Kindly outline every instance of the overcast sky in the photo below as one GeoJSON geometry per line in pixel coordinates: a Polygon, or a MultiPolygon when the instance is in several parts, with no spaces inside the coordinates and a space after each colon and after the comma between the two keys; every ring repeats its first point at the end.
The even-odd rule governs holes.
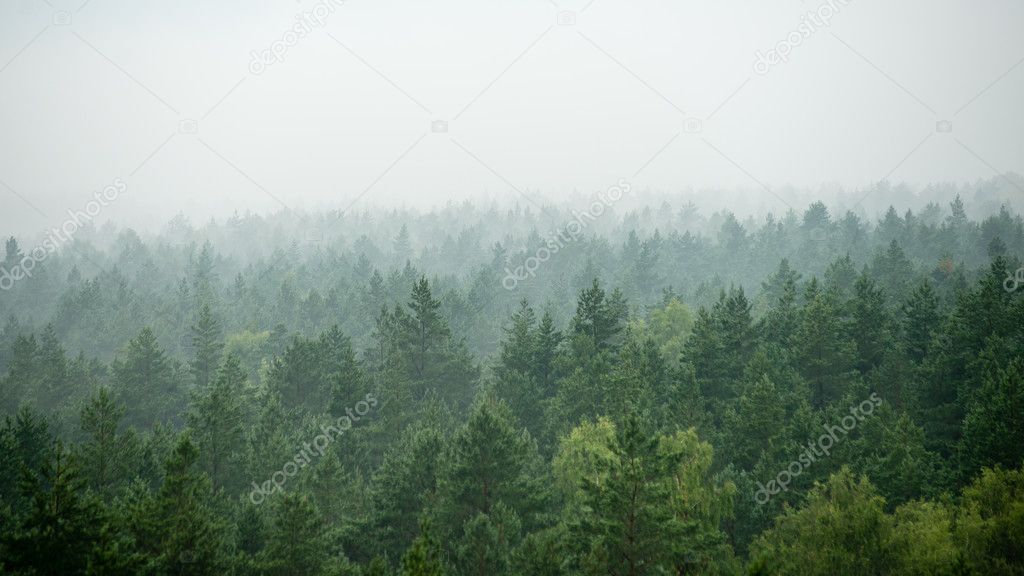
{"type": "Polygon", "coordinates": [[[423,2],[351,0],[328,7],[312,0],[241,1],[3,0],[0,4],[0,232],[29,232],[60,225],[70,209],[82,209],[98,190],[120,178],[127,189],[98,216],[136,225],[158,225],[180,212],[196,221],[233,212],[435,204],[464,198],[514,200],[604,189],[625,177],[637,188],[673,193],[710,187],[749,188],[749,204],[785,210],[776,193],[787,185],[861,188],[883,179],[917,185],[940,181],[972,181],[1002,172],[1024,173],[1024,34],[1024,1],[803,1],[446,0],[423,2]],[[769,56],[770,49],[785,53],[785,61],[769,56]],[[303,36],[285,35],[298,26],[303,36]]]}

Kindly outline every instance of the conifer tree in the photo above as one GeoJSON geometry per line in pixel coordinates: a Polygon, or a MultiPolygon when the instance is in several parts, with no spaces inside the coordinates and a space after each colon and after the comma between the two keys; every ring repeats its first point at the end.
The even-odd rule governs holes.
{"type": "Polygon", "coordinates": [[[38,472],[26,470],[22,486],[23,495],[31,503],[16,532],[3,534],[0,538],[0,547],[4,552],[4,567],[16,574],[51,574],[86,575],[104,521],[97,503],[82,494],[82,480],[69,452],[59,443],[46,455],[38,472]]]}
{"type": "Polygon", "coordinates": [[[189,365],[190,372],[193,378],[193,382],[197,389],[203,390],[215,379],[223,345],[220,324],[214,315],[208,303],[204,303],[199,313],[195,324],[191,326],[191,341],[193,352],[193,358],[189,365]]]}
{"type": "Polygon", "coordinates": [[[402,558],[400,576],[442,576],[446,573],[442,560],[439,546],[431,534],[429,523],[425,521],[421,524],[420,534],[402,558]]]}
{"type": "Polygon", "coordinates": [[[151,428],[154,423],[176,419],[183,400],[172,363],[157,342],[155,334],[150,328],[146,326],[137,337],[129,342],[123,359],[117,359],[113,364],[114,386],[119,398],[127,405],[127,417],[129,422],[142,428],[151,428]]]}
{"type": "Polygon", "coordinates": [[[78,450],[85,478],[89,486],[99,494],[108,498],[113,496],[118,486],[129,479],[133,464],[138,457],[138,446],[134,436],[118,431],[125,412],[123,404],[117,402],[107,387],[100,387],[80,412],[80,428],[85,437],[78,450]]]}
{"type": "Polygon", "coordinates": [[[228,354],[211,386],[197,392],[187,418],[199,455],[200,468],[209,476],[215,489],[232,485],[232,465],[242,451],[245,430],[244,409],[242,402],[243,388],[246,376],[237,357],[232,354],[228,354]]]}

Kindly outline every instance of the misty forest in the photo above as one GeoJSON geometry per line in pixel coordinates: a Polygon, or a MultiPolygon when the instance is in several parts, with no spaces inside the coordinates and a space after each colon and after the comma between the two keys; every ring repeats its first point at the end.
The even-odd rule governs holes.
{"type": "Polygon", "coordinates": [[[248,214],[200,223],[179,215],[157,231],[87,224],[59,251],[27,268],[32,242],[12,235],[2,256],[7,289],[0,293],[0,568],[10,574],[303,575],[1024,574],[1024,220],[1008,206],[991,202],[995,189],[1015,193],[996,177],[970,186],[935,186],[921,192],[919,207],[873,214],[816,203],[745,219],[685,202],[621,206],[483,206],[466,202],[438,208],[248,214]]]}

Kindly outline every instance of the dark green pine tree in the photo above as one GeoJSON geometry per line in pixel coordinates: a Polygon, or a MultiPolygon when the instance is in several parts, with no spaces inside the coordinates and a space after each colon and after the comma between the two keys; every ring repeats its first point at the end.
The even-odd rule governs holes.
{"type": "Polygon", "coordinates": [[[744,470],[751,470],[765,452],[770,452],[778,436],[784,431],[786,422],[786,411],[778,390],[766,374],[759,379],[750,383],[738,399],[735,407],[728,410],[724,419],[723,432],[725,436],[725,461],[731,462],[744,470]]]}
{"type": "Polygon", "coordinates": [[[862,375],[880,366],[886,352],[892,348],[893,344],[889,327],[890,317],[882,290],[878,288],[865,269],[854,283],[853,297],[849,304],[851,317],[850,328],[850,335],[856,347],[856,366],[862,375]]]}
{"type": "Polygon", "coordinates": [[[39,357],[39,378],[37,396],[41,407],[55,409],[68,401],[71,396],[72,386],[69,376],[69,365],[65,350],[58,340],[56,333],[52,324],[48,324],[44,330],[40,340],[39,357]]]}
{"type": "Polygon", "coordinates": [[[545,311],[535,332],[534,342],[536,346],[533,364],[533,374],[545,398],[551,397],[555,392],[553,366],[563,334],[554,326],[554,320],[549,311],[545,311]]]}
{"type": "Polygon", "coordinates": [[[223,552],[223,525],[211,506],[213,493],[208,478],[198,470],[199,453],[188,436],[184,435],[177,442],[165,464],[166,471],[164,481],[150,509],[149,520],[157,529],[158,553],[150,559],[150,565],[157,574],[204,575],[220,574],[225,568],[223,552]]]}
{"type": "Polygon", "coordinates": [[[480,374],[463,342],[453,339],[447,320],[441,314],[441,302],[433,297],[429,282],[422,276],[413,286],[412,296],[408,304],[408,311],[396,307],[392,318],[395,338],[394,347],[400,353],[395,367],[401,366],[406,379],[412,383],[413,400],[420,400],[425,394],[434,393],[452,405],[463,407],[471,396],[472,384],[480,374]]]}
{"type": "Polygon", "coordinates": [[[0,542],[5,570],[15,574],[86,575],[95,546],[98,542],[101,530],[105,522],[98,504],[84,495],[84,484],[69,452],[59,443],[46,456],[38,472],[26,470],[22,485],[23,495],[30,503],[27,513],[21,520],[15,532],[2,534],[0,542]]]}
{"type": "Polygon", "coordinates": [[[520,302],[520,307],[511,317],[510,325],[503,328],[505,336],[499,345],[499,360],[495,369],[496,377],[495,390],[498,396],[507,402],[517,421],[533,433],[538,434],[543,426],[542,392],[535,375],[535,361],[538,349],[537,336],[534,330],[536,318],[533,310],[525,299],[520,302]]]}
{"type": "Polygon", "coordinates": [[[204,303],[199,312],[195,324],[191,326],[191,341],[193,353],[193,358],[188,365],[196,388],[202,390],[206,387],[215,379],[223,347],[221,328],[208,303],[204,303]]]}
{"type": "Polygon", "coordinates": [[[816,408],[821,408],[842,396],[854,381],[856,352],[854,343],[847,338],[837,308],[834,296],[831,292],[816,290],[812,280],[807,305],[803,308],[802,320],[796,339],[797,368],[811,389],[811,403],[816,408]]]}
{"type": "Polygon", "coordinates": [[[907,355],[916,363],[921,363],[929,351],[929,347],[935,331],[939,327],[941,318],[938,308],[938,298],[929,280],[923,279],[902,307],[902,321],[903,339],[907,355]]]}
{"type": "Polygon", "coordinates": [[[19,335],[14,340],[9,359],[7,375],[2,380],[0,390],[0,407],[6,415],[16,412],[28,393],[33,392],[39,389],[38,382],[41,374],[38,369],[40,352],[38,343],[34,335],[19,335]]]}
{"type": "Polygon", "coordinates": [[[739,375],[749,360],[754,348],[754,338],[751,314],[751,305],[746,298],[742,287],[735,289],[730,288],[728,296],[716,311],[722,330],[724,346],[722,362],[733,370],[733,375],[739,375]]]}
{"type": "Polygon", "coordinates": [[[896,240],[892,240],[886,250],[877,254],[872,262],[872,275],[890,298],[897,302],[905,300],[912,290],[914,273],[913,266],[896,240]]]}
{"type": "Polygon", "coordinates": [[[1005,365],[1017,355],[1012,336],[1018,332],[1021,321],[1012,304],[1013,296],[1002,287],[1008,273],[1006,261],[1000,256],[992,261],[989,271],[973,288],[960,293],[952,313],[947,317],[930,345],[916,393],[917,420],[925,430],[929,448],[947,457],[952,457],[958,444],[963,421],[972,394],[982,387],[982,379],[987,375],[980,358],[998,365],[1005,365]]]}
{"type": "Polygon", "coordinates": [[[531,526],[532,515],[537,512],[543,500],[545,483],[540,466],[535,444],[527,432],[516,430],[512,415],[505,404],[491,398],[484,398],[477,401],[466,423],[456,431],[444,460],[440,487],[444,498],[442,514],[446,527],[457,531],[468,520],[480,513],[489,514],[496,504],[503,503],[518,514],[527,526],[531,526]]]}
{"type": "Polygon", "coordinates": [[[444,565],[442,560],[440,547],[431,534],[429,523],[425,520],[420,527],[420,534],[402,557],[400,576],[444,576],[445,572],[444,565]]]}
{"type": "Polygon", "coordinates": [[[303,576],[321,573],[329,558],[327,543],[324,538],[323,523],[318,510],[307,496],[289,493],[284,493],[277,502],[273,522],[263,554],[263,572],[269,576],[303,576]]]}
{"type": "Polygon", "coordinates": [[[129,423],[144,429],[152,428],[155,423],[176,420],[183,400],[181,390],[177,381],[174,366],[157,342],[155,334],[150,328],[146,326],[137,337],[129,342],[124,358],[115,360],[112,366],[114,384],[114,388],[119,398],[127,405],[127,418],[129,423]]]}
{"type": "Polygon", "coordinates": [[[526,299],[522,299],[518,310],[513,313],[510,319],[510,325],[503,328],[504,338],[499,346],[499,353],[500,363],[497,368],[499,376],[511,372],[530,374],[533,368],[533,362],[537,344],[535,339],[534,328],[536,321],[536,315],[526,299]]]}
{"type": "Polygon", "coordinates": [[[139,454],[138,441],[133,434],[119,432],[120,423],[125,413],[124,405],[117,402],[107,387],[100,387],[80,411],[80,429],[84,437],[83,441],[78,445],[78,454],[89,487],[97,493],[107,499],[111,498],[120,486],[131,477],[133,465],[138,462],[139,454]]]}
{"type": "Polygon", "coordinates": [[[421,514],[424,510],[432,510],[437,503],[438,493],[438,468],[444,447],[444,437],[436,427],[421,423],[410,426],[403,431],[399,440],[385,455],[382,464],[374,474],[371,491],[373,531],[375,535],[375,550],[389,557],[398,557],[411,543],[418,533],[421,514]]]}
{"type": "Polygon", "coordinates": [[[273,359],[267,378],[267,386],[281,395],[282,401],[287,408],[299,408],[320,413],[326,403],[328,390],[330,383],[327,379],[324,349],[320,341],[296,336],[288,345],[283,355],[273,359]]]}
{"type": "Polygon", "coordinates": [[[10,505],[16,512],[20,512],[28,502],[22,498],[19,482],[21,470],[35,471],[41,468],[53,445],[53,438],[46,420],[42,415],[27,406],[23,406],[14,417],[6,416],[0,430],[0,470],[5,470],[7,474],[0,474],[0,502],[10,505]]]}
{"type": "Polygon", "coordinates": [[[447,324],[441,316],[440,311],[441,302],[433,298],[427,278],[423,276],[414,284],[410,302],[407,304],[413,314],[406,319],[405,334],[412,374],[417,379],[427,379],[432,371],[437,369],[436,363],[439,350],[451,336],[447,324]]]}
{"type": "Polygon", "coordinates": [[[466,576],[500,576],[513,573],[509,570],[512,562],[512,547],[519,539],[519,520],[513,511],[500,503],[495,505],[489,514],[479,514],[465,523],[461,537],[456,547],[456,564],[459,574],[466,576]]]}
{"type": "Polygon", "coordinates": [[[334,365],[329,376],[331,382],[330,387],[330,399],[328,408],[331,415],[337,418],[345,414],[345,408],[350,408],[354,402],[365,394],[368,388],[368,382],[361,363],[357,358],[349,338],[345,337],[334,347],[331,356],[334,365]]]}
{"type": "Polygon", "coordinates": [[[858,277],[853,261],[849,254],[846,255],[833,261],[826,270],[824,276],[824,282],[827,287],[843,297],[849,296],[854,287],[856,281],[858,277]]]}
{"type": "Polygon", "coordinates": [[[800,274],[791,268],[788,259],[783,258],[775,272],[771,273],[761,285],[766,299],[770,305],[774,306],[779,302],[786,298],[789,291],[793,289],[800,278],[800,274]]]}
{"type": "Polygon", "coordinates": [[[590,288],[582,290],[578,298],[576,313],[571,323],[572,330],[576,334],[588,335],[600,350],[608,349],[618,342],[616,338],[623,329],[628,313],[628,309],[624,298],[617,288],[609,297],[595,277],[590,288]]]}
{"type": "Polygon", "coordinates": [[[799,279],[799,275],[789,270],[788,261],[784,260],[775,274],[776,279],[770,284],[763,286],[768,296],[775,295],[770,303],[771,307],[760,323],[760,331],[764,336],[764,341],[774,343],[787,350],[793,346],[794,340],[799,324],[799,311],[796,306],[797,296],[796,284],[799,279]]]}
{"type": "Polygon", "coordinates": [[[1001,466],[1012,469],[1024,462],[1024,393],[1024,360],[1017,358],[1004,368],[989,369],[982,379],[981,386],[969,401],[969,408],[963,421],[962,436],[958,448],[962,479],[966,480],[972,477],[983,467],[1001,466]]]}
{"type": "Polygon", "coordinates": [[[645,434],[638,416],[631,415],[618,427],[610,448],[613,456],[600,482],[586,475],[581,479],[586,503],[583,516],[573,527],[572,541],[576,543],[578,565],[584,573],[637,576],[667,573],[672,569],[676,546],[682,544],[684,527],[669,506],[672,483],[666,481],[677,468],[682,458],[681,454],[660,452],[658,437],[645,434]]]}
{"type": "MultiPolygon", "coordinates": [[[[751,307],[742,290],[731,288],[728,295],[724,290],[720,292],[719,298],[710,311],[702,308],[698,313],[692,334],[684,346],[683,360],[692,366],[703,388],[703,395],[720,403],[735,397],[738,393],[739,378],[753,351],[754,339],[752,320],[750,314],[751,307]]],[[[714,413],[720,414],[720,408],[712,406],[714,413]]]]}
{"type": "Polygon", "coordinates": [[[237,357],[230,353],[225,359],[212,385],[198,390],[188,413],[187,420],[200,455],[200,467],[210,478],[215,488],[230,487],[234,485],[232,473],[237,456],[243,452],[245,428],[245,412],[242,399],[246,375],[237,357]]]}

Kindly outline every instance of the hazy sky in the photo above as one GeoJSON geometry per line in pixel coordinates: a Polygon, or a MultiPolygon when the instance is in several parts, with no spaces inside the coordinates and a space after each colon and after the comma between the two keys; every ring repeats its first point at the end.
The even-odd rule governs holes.
{"type": "Polygon", "coordinates": [[[330,5],[307,0],[240,1],[2,0],[0,9],[0,232],[28,232],[56,226],[93,198],[93,192],[120,178],[127,187],[98,217],[154,226],[181,212],[196,220],[248,210],[339,208],[399,204],[428,205],[466,198],[520,199],[605,189],[624,176],[637,188],[672,193],[715,186],[749,188],[749,204],[786,209],[772,194],[787,185],[863,187],[887,177],[917,185],[938,181],[971,181],[1001,172],[1024,172],[1024,34],[1024,4],[1018,0],[955,1],[799,0],[774,1],[522,0],[404,2],[355,0],[330,5]],[[787,51],[786,59],[755,67],[756,52],[787,51]],[[273,59],[254,63],[253,54],[271,50],[273,59]],[[302,38],[285,33],[301,27],[302,38]]]}

